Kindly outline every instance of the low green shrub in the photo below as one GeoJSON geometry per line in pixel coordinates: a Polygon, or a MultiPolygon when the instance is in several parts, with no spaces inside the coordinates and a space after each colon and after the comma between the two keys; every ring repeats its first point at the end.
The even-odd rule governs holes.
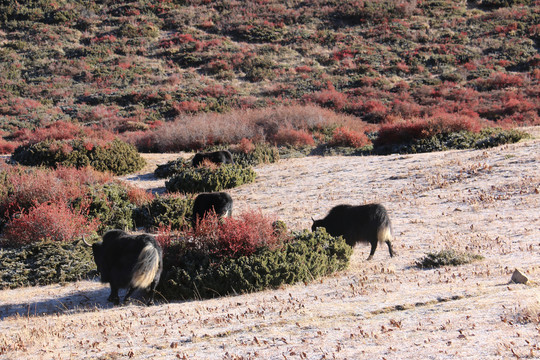
{"type": "Polygon", "coordinates": [[[505,144],[511,143],[515,143],[523,139],[529,138],[531,136],[523,131],[515,130],[516,129],[508,130],[496,129],[486,129],[481,132],[479,138],[475,142],[474,147],[478,149],[485,148],[493,147],[505,144]]]}
{"type": "Polygon", "coordinates": [[[165,164],[158,165],[153,175],[157,178],[169,178],[187,168],[191,166],[191,162],[181,157],[170,161],[165,164]]]}
{"type": "Polygon", "coordinates": [[[436,268],[446,266],[456,266],[470,263],[477,260],[482,260],[483,258],[481,255],[464,253],[456,251],[452,249],[447,249],[434,253],[428,253],[425,257],[421,259],[416,262],[416,266],[420,268],[436,268]]]}
{"type": "Polygon", "coordinates": [[[12,156],[13,160],[23,165],[56,167],[59,165],[79,168],[90,166],[99,171],[109,171],[117,175],[122,175],[134,172],[140,170],[145,165],[145,161],[137,151],[135,147],[122,141],[116,139],[111,142],[103,146],[94,144],[80,140],[72,140],[64,141],[48,140],[28,145],[21,146],[16,149],[12,156]]]}
{"type": "Polygon", "coordinates": [[[469,0],[469,2],[472,2],[482,8],[486,8],[490,9],[494,8],[509,7],[520,5],[524,5],[528,6],[531,5],[532,0],[475,0],[469,0]]]}
{"type": "Polygon", "coordinates": [[[203,167],[185,169],[165,183],[166,189],[170,192],[175,192],[194,193],[220,191],[222,190],[236,187],[246,183],[250,183],[254,181],[256,177],[255,171],[250,167],[246,167],[235,164],[225,164],[214,169],[203,167]]]}
{"type": "Polygon", "coordinates": [[[525,138],[529,137],[529,135],[519,130],[505,130],[498,128],[486,128],[477,133],[468,131],[463,131],[448,133],[442,133],[426,138],[412,141],[408,143],[395,144],[375,147],[374,152],[378,154],[395,153],[420,153],[438,151],[443,151],[453,149],[480,149],[498,146],[504,144],[517,142],[525,138]]]}
{"type": "MultiPolygon", "coordinates": [[[[211,151],[228,150],[232,153],[235,164],[243,166],[243,167],[256,166],[262,163],[273,163],[278,161],[280,157],[278,149],[274,146],[261,143],[254,145],[250,143],[251,146],[247,149],[240,146],[228,149],[227,147],[219,146],[210,147],[204,150],[209,152],[211,151]]],[[[154,172],[155,177],[160,178],[168,178],[180,174],[188,169],[192,169],[191,161],[181,157],[158,166],[154,172]]]]}
{"type": "Polygon", "coordinates": [[[192,214],[193,202],[193,198],[180,196],[166,195],[164,196],[156,196],[151,202],[140,207],[135,210],[135,221],[137,227],[144,227],[149,230],[153,230],[163,226],[168,226],[172,229],[179,229],[188,224],[192,214]]]}
{"type": "Polygon", "coordinates": [[[243,256],[236,258],[221,258],[209,255],[204,252],[190,247],[188,242],[177,243],[169,247],[164,256],[164,270],[158,290],[168,299],[179,299],[210,298],[232,294],[247,293],[270,288],[276,288],[284,284],[293,284],[299,282],[308,282],[318,278],[346,268],[353,249],[347,245],[342,237],[335,238],[326,233],[323,229],[319,229],[315,232],[306,231],[295,234],[294,238],[277,249],[261,248],[251,256],[243,256]]]}
{"type": "Polygon", "coordinates": [[[88,211],[88,217],[98,220],[100,224],[98,232],[102,233],[109,229],[124,229],[129,230],[135,228],[134,217],[134,211],[136,207],[130,200],[127,188],[118,183],[107,183],[109,184],[98,185],[90,187],[85,199],[77,199],[76,204],[80,205],[82,201],[89,202],[88,211]]]}
{"type": "Polygon", "coordinates": [[[20,248],[0,249],[0,289],[13,288],[25,286],[31,286],[70,282],[88,278],[97,275],[91,248],[86,246],[79,241],[73,242],[38,242],[20,248]]]}
{"type": "Polygon", "coordinates": [[[259,143],[254,145],[253,149],[250,149],[250,151],[243,151],[235,149],[230,150],[233,155],[233,158],[236,164],[246,166],[256,166],[260,164],[267,163],[274,163],[280,160],[280,156],[279,151],[277,147],[267,144],[259,143]]]}

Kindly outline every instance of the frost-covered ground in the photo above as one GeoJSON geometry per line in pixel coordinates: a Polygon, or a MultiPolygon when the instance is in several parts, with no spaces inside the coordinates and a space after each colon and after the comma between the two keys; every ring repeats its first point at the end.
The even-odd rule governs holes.
{"type": "MultiPolygon", "coordinates": [[[[52,286],[0,291],[0,359],[119,359],[123,358],[206,359],[471,359],[540,358],[540,286],[540,175],[540,139],[535,139],[494,149],[376,157],[311,157],[281,161],[277,164],[259,166],[257,182],[230,191],[235,203],[235,212],[259,208],[285,221],[293,229],[309,228],[313,217],[323,217],[332,206],[342,203],[382,202],[387,208],[393,221],[397,257],[390,258],[386,246],[379,247],[372,261],[366,262],[370,246],[358,245],[348,270],[314,282],[251,294],[199,301],[168,303],[150,307],[132,305],[114,308],[107,304],[108,288],[100,283],[87,281],[61,286],[52,286]],[[428,252],[451,248],[483,255],[484,260],[468,265],[421,271],[413,264],[428,252]],[[509,284],[514,268],[521,268],[534,281],[529,285],[509,284]]],[[[145,188],[161,191],[164,182],[143,174],[125,178],[145,188]]],[[[165,162],[177,156],[147,155],[151,165],[165,162]]]]}

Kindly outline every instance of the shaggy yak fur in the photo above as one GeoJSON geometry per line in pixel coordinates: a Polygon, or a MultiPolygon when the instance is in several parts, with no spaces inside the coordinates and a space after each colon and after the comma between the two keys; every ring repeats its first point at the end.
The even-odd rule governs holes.
{"type": "Polygon", "coordinates": [[[214,212],[218,217],[231,216],[232,213],[233,200],[229,194],[224,192],[216,192],[212,193],[201,193],[195,198],[193,207],[192,226],[195,229],[199,221],[201,221],[208,212],[214,212]]]}
{"type": "Polygon", "coordinates": [[[358,243],[362,242],[371,244],[371,251],[368,260],[372,259],[379,242],[385,242],[388,246],[390,256],[393,258],[394,254],[391,243],[393,239],[390,219],[386,210],[381,204],[368,204],[359,206],[347,205],[339,205],[332,208],[326,217],[320,220],[313,220],[312,231],[319,227],[324,227],[329,234],[333,236],[343,236],[347,244],[353,247],[358,243]]]}
{"type": "Polygon", "coordinates": [[[197,167],[205,160],[209,161],[216,164],[232,164],[234,163],[232,155],[229,151],[225,150],[224,151],[220,151],[201,153],[197,153],[192,160],[192,166],[197,167]]]}
{"type": "Polygon", "coordinates": [[[124,304],[136,289],[149,289],[151,296],[147,303],[149,305],[154,303],[155,289],[159,281],[163,267],[162,256],[162,249],[157,243],[153,236],[147,234],[135,235],[130,235],[121,230],[111,230],[103,235],[103,241],[92,245],[94,258],[97,268],[101,275],[101,282],[110,284],[111,292],[108,300],[117,305],[119,304],[118,290],[121,288],[128,288],[128,292],[124,298],[124,304]]]}

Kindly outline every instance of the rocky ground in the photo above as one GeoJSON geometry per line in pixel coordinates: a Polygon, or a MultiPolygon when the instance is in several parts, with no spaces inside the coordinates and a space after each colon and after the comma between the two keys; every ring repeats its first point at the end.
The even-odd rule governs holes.
{"type": "MultiPolygon", "coordinates": [[[[390,258],[386,247],[379,247],[372,261],[366,262],[370,246],[357,245],[349,268],[345,271],[317,281],[257,293],[197,301],[164,303],[148,308],[136,304],[114,308],[106,302],[108,287],[97,282],[87,281],[71,284],[0,291],[0,359],[92,359],[149,358],[172,359],[469,359],[540,358],[540,147],[539,130],[535,128],[536,139],[486,150],[452,151],[426,154],[359,157],[305,157],[257,167],[257,182],[230,191],[236,212],[259,209],[284,221],[293,229],[309,228],[313,217],[323,217],[334,204],[380,202],[387,207],[393,221],[397,257],[390,258]],[[480,255],[485,259],[466,265],[429,270],[418,269],[414,264],[427,253],[448,248],[480,255]],[[530,279],[527,285],[510,283],[515,268],[521,269],[530,279]]],[[[178,154],[146,155],[150,164],[142,173],[123,178],[155,193],[163,191],[163,180],[152,179],[154,165],[176,158],[178,154]]]]}

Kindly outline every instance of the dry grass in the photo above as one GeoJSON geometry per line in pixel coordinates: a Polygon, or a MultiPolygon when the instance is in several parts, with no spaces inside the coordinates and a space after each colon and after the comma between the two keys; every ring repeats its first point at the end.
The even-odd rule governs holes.
{"type": "MultiPolygon", "coordinates": [[[[540,205],[540,140],[533,140],[483,151],[459,151],[401,156],[300,158],[257,167],[258,182],[229,191],[235,202],[235,212],[254,207],[276,215],[294,229],[310,227],[310,216],[320,217],[338,203],[383,202],[393,219],[397,257],[390,258],[384,246],[377,250],[373,261],[366,262],[369,247],[360,245],[355,250],[350,268],[345,271],[309,284],[299,284],[258,293],[200,301],[169,303],[151,307],[133,305],[115,308],[106,303],[107,287],[95,282],[1,291],[0,299],[0,359],[126,358],[195,359],[355,359],[359,358],[388,359],[475,359],[538,358],[540,354],[540,325],[538,321],[538,280],[540,276],[540,220],[538,216],[540,205]],[[425,254],[447,248],[478,253],[486,259],[466,265],[428,270],[418,270],[413,263],[425,254]],[[523,269],[532,281],[531,285],[510,284],[510,277],[515,267],[523,269]]],[[[143,178],[133,179],[142,187],[160,190],[164,183],[143,178]]]]}

